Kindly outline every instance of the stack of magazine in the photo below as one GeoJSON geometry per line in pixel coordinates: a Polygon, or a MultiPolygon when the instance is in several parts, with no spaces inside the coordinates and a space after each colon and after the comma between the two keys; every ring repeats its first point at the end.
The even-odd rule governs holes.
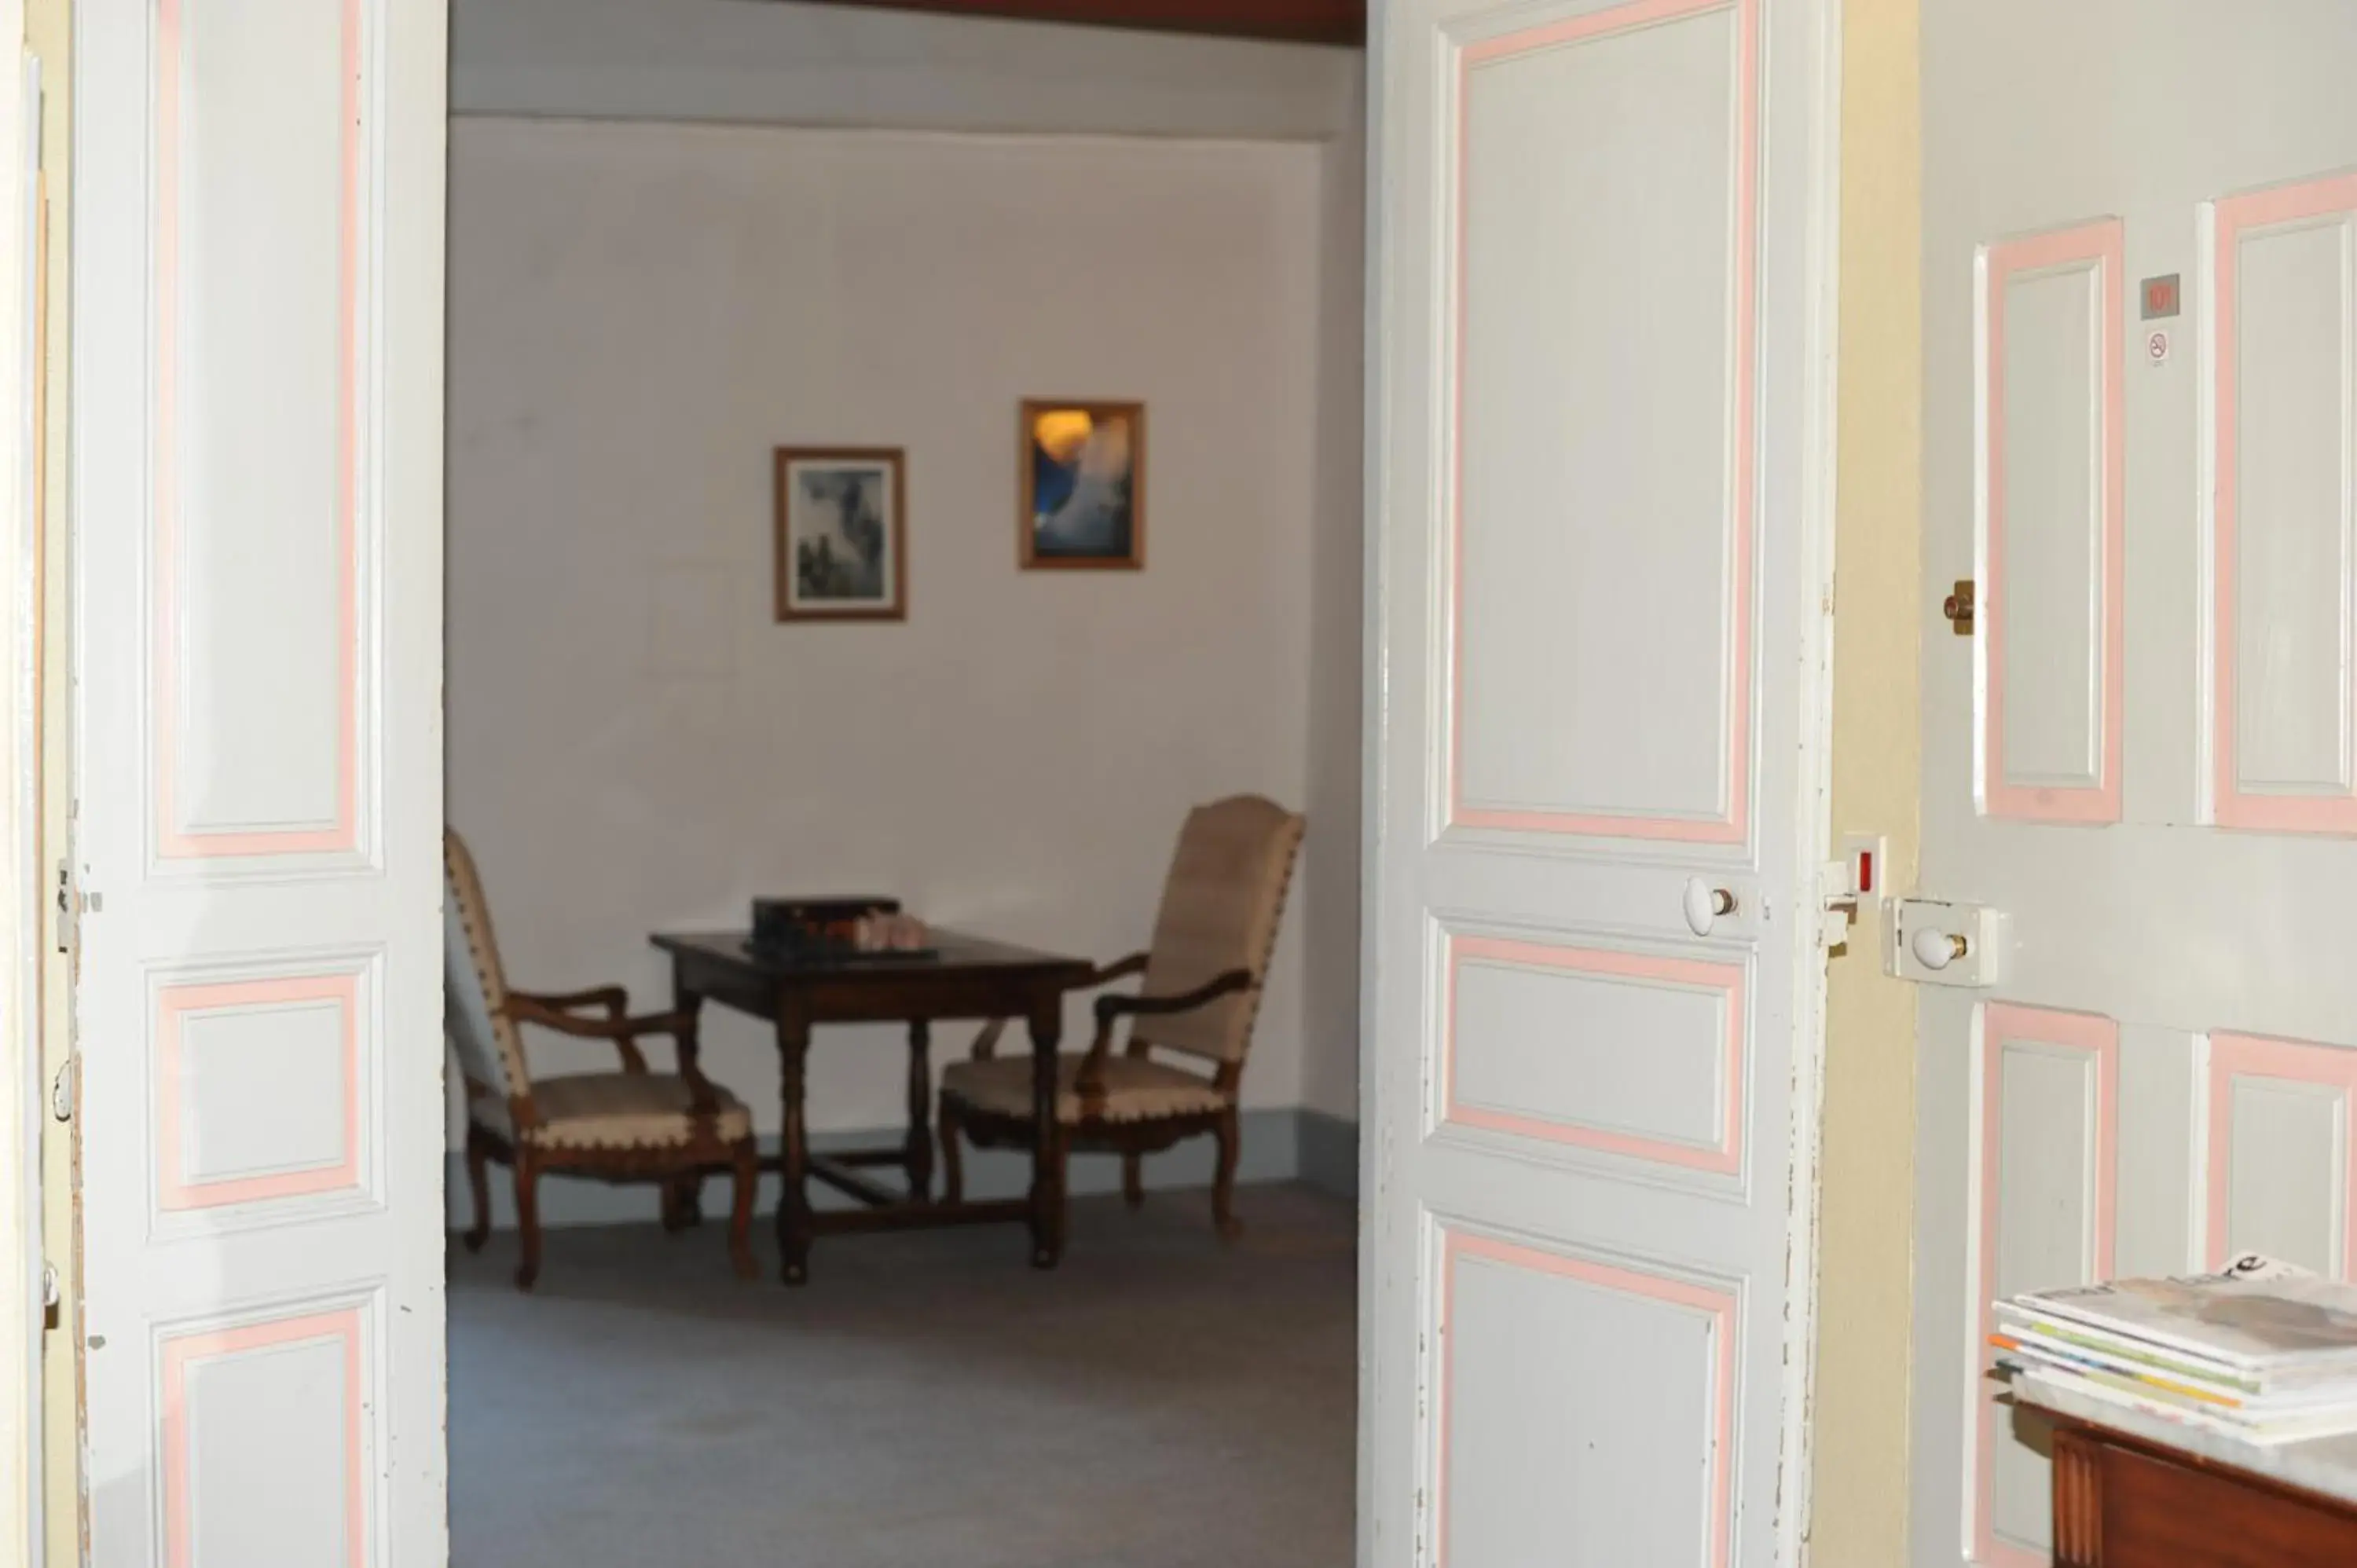
{"type": "Polygon", "coordinates": [[[2357,1287],[2331,1283],[2255,1253],[2217,1274],[2130,1280],[2022,1294],[1996,1304],[1997,1367],[2014,1376],[2032,1398],[2041,1384],[2269,1445],[2357,1430],[2357,1287]]]}

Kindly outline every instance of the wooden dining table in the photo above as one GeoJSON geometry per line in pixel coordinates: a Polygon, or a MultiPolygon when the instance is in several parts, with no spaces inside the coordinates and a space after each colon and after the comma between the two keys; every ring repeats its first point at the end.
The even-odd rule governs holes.
{"type": "Polygon", "coordinates": [[[675,1008],[695,1013],[708,1001],[772,1023],[781,1066],[781,1142],[779,1153],[763,1163],[782,1176],[776,1226],[786,1284],[806,1283],[812,1243],[820,1235],[1019,1221],[1028,1225],[1033,1266],[1055,1267],[1063,1247],[1064,1203],[1053,1113],[1064,995],[1094,972],[1091,961],[936,929],[920,953],[825,953],[756,948],[747,931],[653,935],[651,940],[672,959],[675,1008]],[[1024,1019],[1033,1050],[1033,1102],[1038,1122],[1049,1134],[1034,1139],[1029,1192],[1022,1199],[934,1201],[931,1028],[938,1021],[1024,1019]],[[905,1022],[908,1029],[908,1126],[900,1144],[817,1154],[812,1149],[806,1112],[807,1064],[815,1027],[822,1024],[905,1022]],[[809,1200],[813,1178],[856,1200],[853,1208],[818,1209],[809,1200]],[[897,1188],[869,1174],[878,1168],[899,1167],[905,1185],[897,1188]]]}

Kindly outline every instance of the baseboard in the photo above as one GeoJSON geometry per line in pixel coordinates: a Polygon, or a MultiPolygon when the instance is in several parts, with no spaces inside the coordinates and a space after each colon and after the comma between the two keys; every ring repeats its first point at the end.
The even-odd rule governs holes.
{"type": "Polygon", "coordinates": [[[1297,1119],[1297,1178],[1309,1186],[1355,1202],[1359,1196],[1359,1129],[1357,1122],[1306,1109],[1294,1112],[1297,1119]]]}
{"type": "MultiPolygon", "coordinates": [[[[1243,1184],[1303,1180],[1339,1195],[1356,1196],[1356,1125],[1319,1113],[1283,1108],[1244,1111],[1238,1178],[1243,1184]]],[[[657,1188],[647,1183],[614,1185],[556,1175],[543,1179],[538,1205],[544,1227],[651,1222],[658,1218],[657,1188]]],[[[963,1161],[967,1195],[978,1199],[1020,1197],[1028,1187],[1029,1158],[1020,1151],[969,1149],[963,1161]]],[[[1154,1190],[1208,1187],[1213,1174],[1214,1143],[1206,1137],[1192,1139],[1166,1153],[1146,1156],[1144,1167],[1146,1185],[1154,1190]]],[[[1118,1191],[1120,1169],[1116,1155],[1075,1155],[1068,1176],[1076,1197],[1118,1191]]],[[[896,1129],[815,1134],[813,1146],[821,1153],[894,1144],[903,1133],[896,1129]]],[[[453,1230],[469,1224],[468,1185],[461,1154],[448,1155],[447,1213],[453,1230]]],[[[512,1187],[504,1169],[493,1168],[491,1185],[494,1228],[513,1228],[512,1187]]],[[[726,1202],[724,1178],[716,1177],[706,1186],[705,1212],[720,1213],[726,1202]]],[[[775,1176],[764,1176],[759,1199],[760,1212],[773,1211],[778,1190],[775,1176]]],[[[849,1202],[821,1187],[813,1198],[823,1208],[849,1202]]],[[[775,1138],[763,1139],[765,1155],[775,1153],[775,1138]]]]}

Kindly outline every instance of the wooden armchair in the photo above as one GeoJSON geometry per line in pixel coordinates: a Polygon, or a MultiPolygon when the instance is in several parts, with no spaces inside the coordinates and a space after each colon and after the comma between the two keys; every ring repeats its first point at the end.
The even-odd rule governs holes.
{"type": "Polygon", "coordinates": [[[706,1079],[697,1067],[696,1020],[693,1011],[629,1017],[627,992],[617,985],[563,994],[524,993],[508,986],[474,859],[458,833],[446,830],[446,1028],[459,1058],[468,1101],[467,1163],[473,1200],[473,1224],[463,1239],[470,1251],[481,1249],[490,1229],[487,1163],[495,1160],[512,1166],[522,1259],[515,1279],[521,1289],[531,1290],[540,1270],[541,1240],[536,1201],[538,1176],[549,1171],[613,1181],[662,1181],[664,1222],[675,1230],[694,1220],[695,1188],[710,1170],[732,1170],[736,1188],[728,1246],[738,1276],[751,1280],[758,1271],[748,1242],[759,1165],[749,1111],[737,1098],[706,1079]],[[620,1070],[533,1078],[518,1028],[524,1023],[572,1038],[611,1042],[621,1060],[620,1070]],[[677,1073],[651,1074],[639,1041],[665,1034],[676,1042],[677,1073]]]}
{"type": "MultiPolygon", "coordinates": [[[[1194,810],[1182,828],[1149,949],[1097,970],[1092,986],[1142,974],[1140,993],[1098,997],[1094,1036],[1087,1053],[1060,1057],[1056,1116],[1058,1189],[1063,1190],[1063,1161],[1072,1150],[1121,1154],[1125,1197],[1134,1206],[1143,1202],[1142,1158],[1189,1137],[1210,1133],[1219,1145],[1212,1199],[1215,1225],[1224,1237],[1238,1232],[1232,1198],[1240,1150],[1238,1089],[1305,822],[1303,818],[1259,797],[1235,797],[1194,810]],[[1157,1058],[1159,1051],[1210,1065],[1210,1076],[1157,1058]],[[1114,1038],[1125,1018],[1130,1022],[1124,1051],[1114,1055],[1114,1038]]],[[[1028,1146],[1037,1134],[1028,1054],[996,1055],[1002,1020],[985,1026],[968,1061],[950,1065],[942,1077],[939,1129],[949,1201],[962,1199],[960,1135],[980,1147],[1028,1146]]]]}

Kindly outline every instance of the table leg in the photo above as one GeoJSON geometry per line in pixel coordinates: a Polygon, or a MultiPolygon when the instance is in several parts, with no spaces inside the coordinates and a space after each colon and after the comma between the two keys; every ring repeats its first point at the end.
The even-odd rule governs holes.
{"type": "Polygon", "coordinates": [[[1029,1197],[1033,1266],[1042,1269],[1055,1268],[1063,1249],[1065,1219],[1065,1163],[1062,1131],[1055,1114],[1062,1003],[1061,993],[1048,987],[1032,996],[1027,1022],[1033,1047],[1033,1169],[1029,1197]]]}
{"type": "Polygon", "coordinates": [[[931,1203],[933,1155],[931,1126],[931,1081],[930,1067],[930,1023],[925,1019],[913,1019],[909,1023],[909,1059],[907,1090],[908,1129],[904,1144],[904,1164],[910,1197],[918,1202],[931,1203]]]}
{"type": "MultiPolygon", "coordinates": [[[[664,1184],[662,1201],[663,1225],[667,1230],[683,1230],[698,1225],[702,1218],[702,1176],[676,1178],[664,1184]]],[[[677,1070],[684,1075],[698,1058],[698,1028],[703,995],[683,984],[674,972],[673,1009],[695,1019],[675,1040],[679,1058],[677,1070]]]]}
{"type": "Polygon", "coordinates": [[[777,1234],[783,1261],[782,1280],[791,1286],[806,1283],[812,1232],[807,1187],[809,1155],[804,1110],[806,1061],[812,1035],[808,1009],[798,993],[780,994],[775,1015],[781,1069],[781,1135],[780,1189],[776,1216],[777,1234]]]}

